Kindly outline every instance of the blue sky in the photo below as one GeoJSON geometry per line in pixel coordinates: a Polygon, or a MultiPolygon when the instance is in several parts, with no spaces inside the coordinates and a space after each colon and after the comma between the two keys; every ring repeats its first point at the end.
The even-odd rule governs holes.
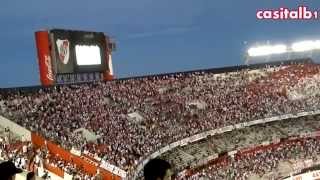
{"type": "Polygon", "coordinates": [[[300,5],[305,5],[311,9],[320,11],[320,1],[313,0],[307,1],[281,0],[283,1],[269,0],[164,0],[92,0],[88,1],[80,0],[56,1],[38,0],[2,0],[0,8],[0,22],[1,26],[0,41],[0,87],[39,85],[38,69],[34,36],[34,32],[41,29],[60,28],[99,31],[105,32],[115,39],[117,44],[117,50],[113,56],[114,71],[117,77],[125,77],[157,73],[181,71],[204,68],[227,66],[244,63],[244,53],[248,45],[269,40],[273,42],[289,42],[304,39],[320,39],[320,20],[302,21],[287,20],[289,21],[256,20],[256,13],[257,9],[273,9],[281,7],[296,8],[300,5]]]}

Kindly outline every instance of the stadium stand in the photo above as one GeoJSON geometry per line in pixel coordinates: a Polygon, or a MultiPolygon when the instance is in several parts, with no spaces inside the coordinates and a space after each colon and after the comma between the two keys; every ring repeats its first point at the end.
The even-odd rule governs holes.
{"type": "MultiPolygon", "coordinates": [[[[290,119],[252,126],[216,135],[195,143],[173,149],[163,154],[162,158],[167,160],[175,165],[176,172],[181,172],[187,169],[191,169],[193,175],[189,175],[189,179],[201,179],[200,177],[212,179],[216,176],[221,164],[216,160],[220,157],[225,158],[226,152],[238,151],[233,156],[229,154],[228,163],[224,165],[226,171],[220,172],[221,179],[251,179],[247,177],[255,177],[255,179],[260,179],[266,174],[272,175],[274,179],[279,179],[298,169],[294,170],[293,166],[298,158],[305,160],[312,157],[313,161],[320,161],[319,151],[315,149],[308,154],[304,154],[301,152],[295,152],[296,159],[280,159],[283,161],[288,160],[281,164],[279,159],[273,159],[274,166],[270,169],[264,171],[256,176],[256,172],[247,170],[246,175],[231,164],[239,157],[249,155],[256,151],[259,153],[261,152],[275,149],[276,148],[271,146],[278,143],[286,145],[287,142],[294,139],[298,139],[303,143],[305,143],[303,137],[310,137],[317,141],[319,137],[319,129],[320,125],[319,120],[319,115],[315,115],[313,116],[305,116],[298,118],[290,119]],[[217,157],[214,159],[210,160],[204,165],[198,167],[196,162],[200,162],[210,156],[217,157]],[[225,172],[235,169],[233,176],[225,172]],[[275,169],[284,164],[287,166],[279,169],[275,169]],[[291,171],[279,173],[285,169],[289,169],[291,171]],[[192,159],[185,158],[185,155],[192,156],[192,159]],[[184,152],[177,156],[176,152],[184,152]],[[272,174],[274,170],[277,174],[272,174]],[[223,173],[226,176],[221,176],[223,173]]],[[[261,163],[257,163],[258,169],[264,169],[265,164],[261,163]]],[[[259,159],[259,157],[254,157],[253,161],[264,161],[264,159],[259,159]]],[[[285,153],[291,153],[289,151],[285,153]]]]}
{"type": "Polygon", "coordinates": [[[73,175],[75,178],[82,179],[88,179],[93,177],[86,173],[81,169],[77,167],[73,164],[68,163],[64,161],[56,155],[52,154],[51,155],[47,149],[39,149],[33,146],[32,142],[21,141],[18,135],[11,132],[8,128],[0,126],[0,161],[11,161],[15,163],[16,167],[23,169],[27,172],[28,171],[32,171],[34,168],[36,166],[44,168],[49,169],[56,174],[60,174],[66,172],[73,175]]]}
{"type": "MultiPolygon", "coordinates": [[[[281,179],[285,177],[284,175],[279,172],[284,171],[287,167],[289,170],[286,175],[290,175],[289,171],[295,171],[292,169],[286,163],[290,165],[290,161],[294,162],[299,161],[305,163],[307,159],[312,165],[314,163],[319,164],[319,148],[320,142],[319,138],[307,138],[303,139],[299,139],[288,141],[257,151],[253,151],[252,153],[248,153],[232,158],[227,156],[220,159],[220,161],[208,166],[200,171],[193,174],[187,179],[253,179],[281,179]],[[285,166],[280,168],[280,165],[284,165],[285,166]]],[[[180,177],[177,179],[184,179],[184,177],[180,177]]]]}
{"type": "MultiPolygon", "coordinates": [[[[285,114],[316,110],[320,107],[319,94],[316,92],[319,88],[318,78],[320,66],[307,60],[274,64],[265,64],[250,66],[241,66],[211,70],[207,70],[123,79],[107,82],[58,86],[47,88],[32,88],[2,89],[0,93],[0,114],[35,133],[59,145],[66,150],[72,150],[86,154],[87,158],[99,162],[106,162],[128,172],[132,172],[147,157],[158,149],[181,139],[206,131],[253,120],[285,114]],[[306,81],[312,82],[305,88],[306,81]]],[[[90,175],[93,175],[96,169],[92,169],[90,175]]],[[[63,168],[67,165],[59,165],[63,168]]],[[[59,164],[67,164],[63,162],[59,164]]]]}

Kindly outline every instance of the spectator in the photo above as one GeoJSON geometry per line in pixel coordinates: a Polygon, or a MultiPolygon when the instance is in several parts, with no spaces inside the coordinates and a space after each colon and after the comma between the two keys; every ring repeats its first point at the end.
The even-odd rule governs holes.
{"type": "Polygon", "coordinates": [[[12,178],[14,178],[16,174],[21,173],[22,171],[21,169],[17,168],[16,167],[13,162],[9,161],[7,161],[0,164],[0,171],[1,179],[6,180],[15,180],[12,178]]]}
{"type": "Polygon", "coordinates": [[[35,176],[34,172],[28,172],[27,177],[26,175],[26,180],[35,180],[35,176]]]}
{"type": "Polygon", "coordinates": [[[171,180],[173,174],[171,169],[172,169],[171,165],[166,161],[161,159],[152,159],[145,165],[144,170],[144,176],[145,180],[171,180]]]}

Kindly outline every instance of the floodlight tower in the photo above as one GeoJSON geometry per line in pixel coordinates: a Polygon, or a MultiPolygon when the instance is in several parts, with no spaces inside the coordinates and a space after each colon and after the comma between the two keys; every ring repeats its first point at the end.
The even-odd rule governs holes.
{"type": "Polygon", "coordinates": [[[271,58],[275,57],[276,60],[284,60],[297,59],[297,57],[301,58],[305,58],[309,57],[312,58],[315,52],[316,52],[320,53],[320,40],[307,40],[309,41],[305,41],[295,42],[290,45],[281,44],[269,45],[271,44],[266,45],[250,47],[247,51],[245,57],[245,64],[250,64],[250,61],[254,59],[261,59],[268,60],[271,58]]]}
{"type": "Polygon", "coordinates": [[[286,45],[282,44],[277,44],[275,45],[267,45],[252,47],[248,49],[246,53],[247,53],[245,63],[248,64],[249,64],[250,59],[256,57],[264,57],[268,59],[269,59],[271,55],[280,54],[286,53],[288,51],[288,47],[286,45]]]}

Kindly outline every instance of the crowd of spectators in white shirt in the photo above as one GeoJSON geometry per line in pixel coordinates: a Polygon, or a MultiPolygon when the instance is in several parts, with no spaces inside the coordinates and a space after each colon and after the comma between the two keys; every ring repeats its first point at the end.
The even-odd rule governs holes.
{"type": "MultiPolygon", "coordinates": [[[[131,170],[144,158],[161,147],[178,140],[204,131],[261,118],[316,109],[320,108],[320,96],[316,93],[301,98],[291,99],[288,95],[292,89],[305,78],[310,78],[319,73],[320,66],[313,64],[298,64],[273,67],[266,67],[256,70],[242,69],[237,71],[218,74],[207,72],[178,73],[170,75],[156,76],[83,84],[67,85],[28,91],[19,90],[0,92],[0,113],[4,116],[33,131],[61,145],[67,149],[75,148],[95,154],[104,160],[125,170],[131,170]],[[100,137],[94,142],[88,142],[85,138],[74,135],[74,131],[80,128],[84,128],[100,137]],[[138,122],[128,118],[128,114],[136,112],[143,118],[138,122]]],[[[319,86],[315,82],[314,86],[319,86]]]]}

